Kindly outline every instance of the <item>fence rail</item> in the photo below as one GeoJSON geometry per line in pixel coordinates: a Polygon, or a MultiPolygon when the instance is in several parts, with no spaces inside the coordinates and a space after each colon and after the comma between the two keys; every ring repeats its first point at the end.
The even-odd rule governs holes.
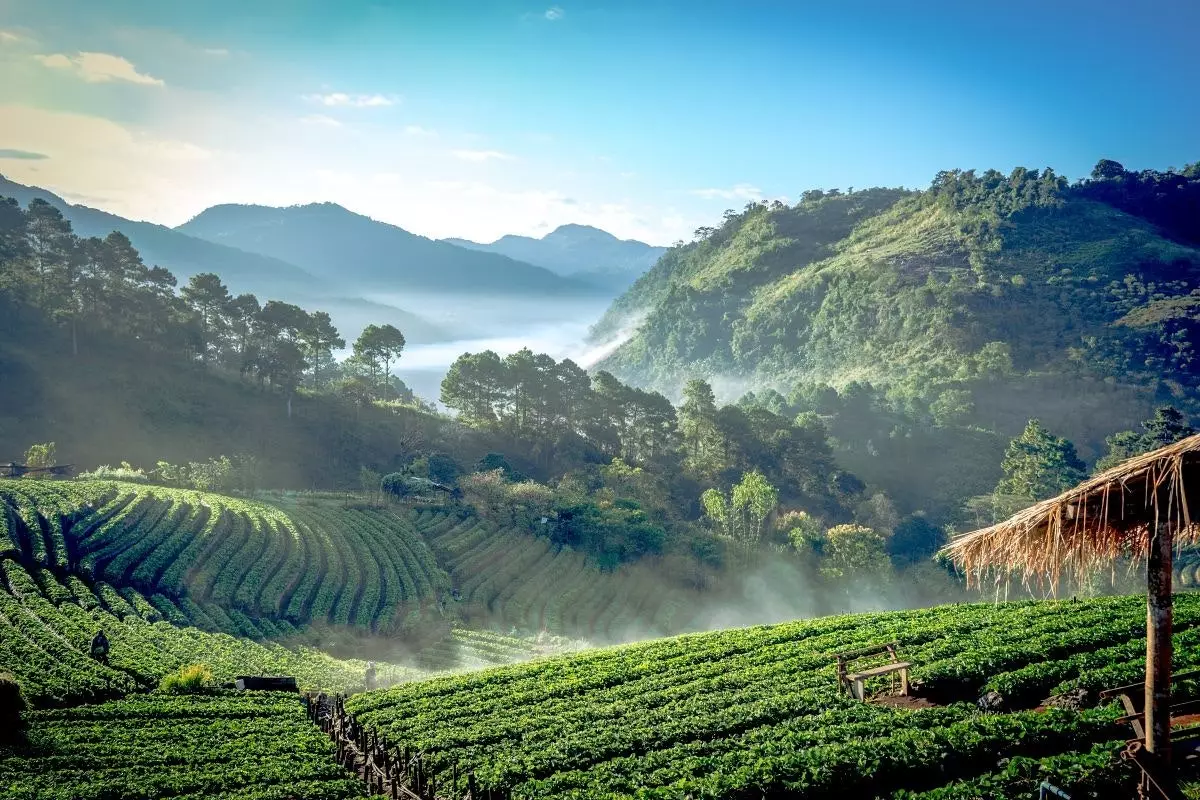
{"type": "Polygon", "coordinates": [[[344,695],[305,694],[305,703],[310,720],[334,741],[338,763],[358,775],[372,794],[399,800],[512,800],[508,792],[479,786],[473,771],[460,770],[456,760],[447,764],[418,749],[391,742],[357,721],[344,707],[344,695]]]}

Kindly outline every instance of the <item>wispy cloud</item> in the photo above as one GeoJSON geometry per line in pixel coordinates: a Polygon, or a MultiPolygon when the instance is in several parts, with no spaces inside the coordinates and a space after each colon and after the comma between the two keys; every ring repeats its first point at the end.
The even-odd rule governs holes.
{"type": "Polygon", "coordinates": [[[484,162],[494,160],[514,160],[515,156],[504,152],[493,150],[453,150],[452,155],[456,158],[466,161],[475,162],[484,162]]]}
{"type": "Polygon", "coordinates": [[[102,83],[116,81],[123,81],[141,85],[164,86],[164,81],[138,71],[132,63],[123,57],[105,53],[81,52],[72,57],[63,54],[35,55],[34,58],[48,68],[70,70],[89,83],[102,83]]]}
{"type": "Polygon", "coordinates": [[[311,125],[315,125],[335,128],[342,127],[343,123],[338,120],[323,114],[314,114],[301,117],[301,122],[311,125]]]}
{"type": "Polygon", "coordinates": [[[316,94],[305,96],[310,101],[328,107],[354,107],[359,108],[394,106],[398,99],[394,96],[387,96],[380,94],[351,94],[338,92],[323,94],[316,94]]]}
{"type": "Polygon", "coordinates": [[[691,194],[704,199],[749,200],[761,200],[763,196],[761,189],[750,184],[742,183],[727,189],[717,188],[709,188],[693,190],[691,194]]]}
{"type": "Polygon", "coordinates": [[[45,154],[37,152],[18,149],[4,148],[0,148],[0,159],[27,160],[43,160],[50,157],[45,154]]]}
{"type": "Polygon", "coordinates": [[[0,43],[14,43],[23,41],[23,37],[11,31],[0,29],[0,43]]]}
{"type": "Polygon", "coordinates": [[[562,19],[565,15],[565,11],[559,6],[553,6],[544,11],[544,18],[550,21],[557,21],[562,19]]]}
{"type": "Polygon", "coordinates": [[[411,136],[430,137],[435,137],[438,133],[434,130],[417,125],[408,125],[404,127],[404,133],[411,136]]]}
{"type": "Polygon", "coordinates": [[[216,57],[221,57],[228,56],[230,52],[227,48],[203,48],[203,52],[208,55],[216,57]]]}

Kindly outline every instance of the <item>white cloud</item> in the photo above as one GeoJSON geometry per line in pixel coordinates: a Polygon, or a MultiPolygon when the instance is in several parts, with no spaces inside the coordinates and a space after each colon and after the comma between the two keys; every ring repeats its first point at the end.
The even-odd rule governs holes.
{"type": "Polygon", "coordinates": [[[45,160],[5,161],[4,173],[9,178],[75,197],[103,197],[105,210],[134,219],[147,219],[166,224],[180,224],[196,212],[191,191],[229,178],[222,155],[190,142],[126,127],[101,117],[0,104],[6,145],[46,154],[45,160]]]}
{"type": "Polygon", "coordinates": [[[561,20],[565,15],[565,11],[560,7],[554,6],[547,9],[544,13],[545,20],[556,21],[561,20]]]}
{"type": "Polygon", "coordinates": [[[728,189],[710,188],[693,190],[691,194],[704,199],[749,200],[760,200],[764,196],[759,188],[749,184],[741,183],[728,189]]]}
{"type": "Polygon", "coordinates": [[[17,34],[6,30],[0,29],[0,43],[14,43],[22,41],[24,39],[17,34]]]}
{"type": "Polygon", "coordinates": [[[359,94],[355,95],[339,92],[309,95],[305,99],[327,107],[355,107],[360,108],[393,106],[397,99],[393,96],[386,96],[379,94],[359,94]]]}
{"type": "Polygon", "coordinates": [[[107,53],[81,52],[72,58],[63,54],[35,55],[34,58],[48,68],[72,70],[85,81],[91,83],[122,81],[143,85],[164,86],[164,81],[137,71],[134,65],[125,58],[107,53]]]}
{"type": "Polygon", "coordinates": [[[335,128],[342,127],[343,123],[338,120],[323,114],[312,114],[300,118],[300,121],[306,124],[335,128]]]}
{"type": "Polygon", "coordinates": [[[404,129],[404,133],[411,136],[430,137],[434,137],[438,134],[434,130],[417,125],[407,125],[404,129]]]}
{"type": "Polygon", "coordinates": [[[466,161],[475,162],[484,162],[492,160],[514,160],[515,156],[500,151],[492,150],[453,150],[452,155],[456,158],[466,161]]]}
{"type": "Polygon", "coordinates": [[[203,48],[203,52],[208,55],[216,57],[221,57],[228,56],[230,52],[227,48],[203,48]]]}

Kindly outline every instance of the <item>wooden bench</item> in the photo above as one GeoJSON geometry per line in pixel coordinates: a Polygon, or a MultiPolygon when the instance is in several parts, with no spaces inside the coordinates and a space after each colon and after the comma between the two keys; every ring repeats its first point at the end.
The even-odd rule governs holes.
{"type": "Polygon", "coordinates": [[[896,678],[899,677],[899,694],[905,696],[909,694],[909,670],[913,664],[909,662],[901,661],[897,653],[898,642],[870,647],[844,653],[836,654],[839,689],[848,690],[852,696],[865,703],[866,697],[865,682],[871,678],[892,675],[892,692],[896,690],[896,678]],[[889,663],[855,672],[849,672],[849,665],[856,661],[886,654],[890,660],[889,663]]]}

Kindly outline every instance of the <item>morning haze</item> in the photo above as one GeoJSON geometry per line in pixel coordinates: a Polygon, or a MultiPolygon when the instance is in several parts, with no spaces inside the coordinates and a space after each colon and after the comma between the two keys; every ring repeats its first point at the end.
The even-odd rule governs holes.
{"type": "Polygon", "coordinates": [[[496,2],[0,3],[0,723],[0,798],[327,800],[372,796],[451,800],[582,797],[1175,798],[1197,796],[1193,666],[1200,662],[1195,473],[1200,442],[1200,204],[1193,6],[997,3],[496,2]]]}

